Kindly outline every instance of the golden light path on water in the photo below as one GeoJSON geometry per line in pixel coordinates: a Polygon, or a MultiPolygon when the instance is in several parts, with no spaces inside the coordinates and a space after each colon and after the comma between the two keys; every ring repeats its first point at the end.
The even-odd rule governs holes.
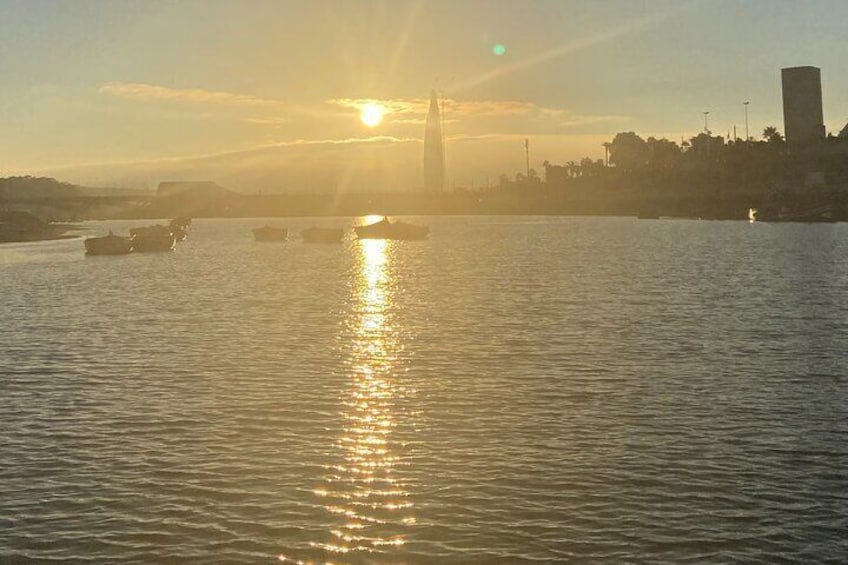
{"type": "Polygon", "coordinates": [[[392,438],[400,411],[396,405],[412,392],[398,382],[398,357],[401,352],[400,336],[391,314],[395,285],[388,267],[393,244],[385,240],[361,240],[356,243],[359,254],[354,290],[354,315],[349,329],[348,384],[342,399],[344,427],[334,449],[339,463],[330,467],[324,483],[313,491],[331,517],[330,534],[325,542],[314,542],[309,545],[325,554],[321,561],[291,560],[301,565],[343,563],[348,559],[358,561],[367,555],[369,560],[406,543],[405,530],[415,523],[408,488],[397,472],[404,464],[397,450],[404,447],[403,443],[392,438]]]}

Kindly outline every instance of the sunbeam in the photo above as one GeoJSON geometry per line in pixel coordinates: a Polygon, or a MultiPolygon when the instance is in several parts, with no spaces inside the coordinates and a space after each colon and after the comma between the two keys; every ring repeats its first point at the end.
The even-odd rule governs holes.
{"type": "Polygon", "coordinates": [[[570,41],[522,60],[500,66],[495,69],[459,82],[448,90],[453,93],[469,89],[491,81],[508,76],[520,71],[539,65],[548,61],[574,53],[660,24],[695,3],[694,1],[680,4],[674,8],[662,13],[653,14],[615,26],[607,30],[585,37],[570,41]]]}

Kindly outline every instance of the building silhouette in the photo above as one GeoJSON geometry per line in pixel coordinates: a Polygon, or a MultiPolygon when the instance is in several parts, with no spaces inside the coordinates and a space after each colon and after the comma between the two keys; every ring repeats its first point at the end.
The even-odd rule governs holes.
{"type": "Polygon", "coordinates": [[[809,66],[785,68],[781,69],[785,139],[789,148],[800,148],[814,144],[825,139],[825,128],[823,120],[821,77],[820,68],[809,66]]]}
{"type": "Polygon", "coordinates": [[[441,118],[437,93],[433,89],[430,96],[430,102],[425,129],[423,165],[424,181],[424,187],[426,191],[443,191],[445,182],[444,150],[441,118]]]}

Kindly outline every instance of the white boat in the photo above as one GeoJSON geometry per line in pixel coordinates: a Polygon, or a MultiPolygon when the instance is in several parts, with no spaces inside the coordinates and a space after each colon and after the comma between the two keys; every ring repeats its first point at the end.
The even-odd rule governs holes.
{"type": "Polygon", "coordinates": [[[402,240],[418,240],[425,239],[429,233],[429,227],[416,225],[402,222],[390,222],[387,217],[383,217],[380,221],[369,225],[353,227],[358,239],[379,239],[402,240]]]}

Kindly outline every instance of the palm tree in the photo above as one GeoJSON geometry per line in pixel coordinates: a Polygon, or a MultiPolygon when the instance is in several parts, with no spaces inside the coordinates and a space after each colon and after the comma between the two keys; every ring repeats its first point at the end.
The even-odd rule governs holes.
{"type": "Polygon", "coordinates": [[[772,126],[767,126],[763,131],[762,137],[770,144],[775,144],[780,143],[784,141],[783,135],[778,131],[776,127],[772,126]]]}

